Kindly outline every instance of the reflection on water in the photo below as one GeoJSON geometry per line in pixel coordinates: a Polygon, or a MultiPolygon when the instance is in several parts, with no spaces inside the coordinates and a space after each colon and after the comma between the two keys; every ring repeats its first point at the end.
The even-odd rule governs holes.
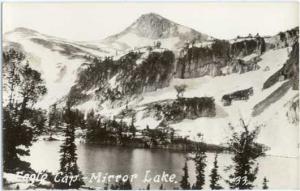
{"type": "MultiPolygon", "coordinates": [[[[143,182],[146,170],[151,170],[151,174],[154,175],[162,174],[164,170],[168,174],[176,174],[176,178],[177,182],[181,181],[182,169],[185,161],[186,153],[174,152],[166,150],[159,150],[139,149],[118,147],[90,145],[84,144],[77,145],[78,163],[80,169],[84,175],[88,177],[92,173],[96,173],[100,172],[115,175],[121,174],[126,175],[137,174],[138,178],[133,183],[133,188],[146,188],[147,183],[143,182]]],[[[262,182],[264,175],[270,180],[269,187],[275,189],[295,189],[297,186],[297,158],[287,158],[268,156],[260,159],[259,172],[256,183],[258,188],[262,188],[262,182]]],[[[25,158],[27,161],[31,162],[32,168],[38,171],[42,170],[46,170],[56,173],[59,168],[59,147],[61,143],[60,141],[51,142],[39,141],[41,142],[34,143],[31,149],[31,156],[25,158]]],[[[229,154],[219,154],[218,160],[219,166],[219,172],[224,179],[229,175],[223,171],[231,163],[231,159],[229,154]]],[[[214,155],[213,153],[208,153],[207,159],[206,176],[206,183],[205,188],[208,188],[209,184],[209,175],[213,165],[214,155]]],[[[195,168],[193,162],[189,160],[188,164],[191,183],[195,182],[195,168]]],[[[163,186],[170,189],[175,187],[179,187],[179,183],[163,183],[163,186]]],[[[94,186],[99,187],[104,185],[95,181],[91,183],[87,182],[87,186],[94,186]]],[[[159,184],[151,183],[151,189],[156,189],[161,185],[159,184]]],[[[226,187],[224,180],[222,180],[221,184],[226,187]]]]}

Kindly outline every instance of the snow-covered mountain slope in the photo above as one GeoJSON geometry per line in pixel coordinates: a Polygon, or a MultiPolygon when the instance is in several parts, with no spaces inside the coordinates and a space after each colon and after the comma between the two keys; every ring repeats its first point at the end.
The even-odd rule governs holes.
{"type": "Polygon", "coordinates": [[[150,14],[145,14],[138,18],[133,24],[128,27],[123,31],[117,34],[108,37],[102,41],[103,44],[107,44],[117,49],[123,50],[152,45],[159,40],[161,42],[161,46],[175,51],[178,47],[182,47],[186,41],[194,40],[199,42],[213,38],[185,26],[178,24],[163,17],[157,14],[153,13],[148,13],[150,14]]]}
{"type": "MultiPolygon", "coordinates": [[[[214,96],[217,107],[217,114],[216,118],[199,118],[195,120],[186,120],[171,126],[183,134],[195,138],[196,133],[203,133],[207,142],[217,144],[224,143],[229,133],[227,124],[230,123],[236,124],[240,117],[250,120],[252,127],[256,125],[261,125],[260,141],[271,148],[269,153],[279,155],[297,156],[297,142],[298,127],[288,122],[287,113],[289,109],[286,104],[295,97],[299,95],[297,90],[293,90],[289,88],[282,98],[272,104],[264,111],[259,115],[255,117],[252,116],[253,108],[257,103],[263,100],[279,87],[287,81],[279,82],[270,88],[263,90],[263,82],[276,71],[283,66],[288,57],[287,48],[271,50],[262,55],[262,59],[258,64],[262,69],[242,74],[234,74],[222,77],[206,77],[188,80],[178,79],[174,79],[173,85],[181,83],[189,85],[185,94],[186,97],[214,96]],[[253,87],[254,91],[254,95],[247,101],[238,101],[229,106],[223,107],[221,100],[222,95],[234,91],[247,88],[253,87]],[[263,71],[267,67],[271,69],[268,71],[263,71]]],[[[164,99],[172,94],[175,98],[175,92],[171,86],[167,89],[162,90],[155,95],[151,94],[145,95],[143,102],[154,101],[153,99],[164,99]]]]}
{"type": "Polygon", "coordinates": [[[63,97],[68,93],[76,78],[78,69],[86,61],[85,56],[103,56],[111,54],[104,50],[94,47],[80,44],[55,37],[45,35],[33,30],[25,28],[18,28],[13,31],[4,34],[3,45],[4,50],[12,48],[25,52],[27,62],[28,60],[31,66],[42,73],[42,78],[45,80],[48,93],[38,105],[42,107],[47,107],[63,97]]]}
{"type": "Polygon", "coordinates": [[[26,55],[26,59],[30,62],[31,66],[41,72],[42,76],[45,80],[48,93],[38,105],[42,107],[47,107],[67,95],[77,78],[78,69],[85,63],[91,60],[86,58],[113,56],[115,60],[126,54],[134,48],[139,49],[145,46],[152,46],[154,42],[160,41],[162,47],[172,48],[175,52],[177,46],[182,44],[188,40],[196,40],[201,41],[207,39],[208,35],[202,34],[192,29],[175,23],[156,14],[151,13],[143,15],[135,22],[121,33],[111,36],[100,42],[74,42],[56,37],[42,34],[37,31],[25,28],[17,28],[10,32],[4,34],[3,44],[4,50],[14,47],[13,48],[23,51],[26,55]]]}
{"type": "MultiPolygon", "coordinates": [[[[173,78],[168,87],[163,88],[156,91],[142,93],[141,95],[126,104],[116,101],[114,102],[106,101],[102,103],[96,98],[83,103],[77,106],[81,110],[86,111],[93,109],[102,115],[111,118],[118,115],[124,110],[133,109],[136,113],[136,124],[140,129],[144,129],[147,125],[151,128],[157,128],[163,119],[158,119],[152,115],[147,114],[147,108],[149,104],[162,102],[165,100],[176,100],[176,92],[174,88],[175,85],[186,84],[187,88],[184,94],[185,98],[200,97],[214,97],[216,106],[216,117],[201,117],[194,119],[187,119],[177,122],[171,123],[170,126],[174,128],[179,135],[184,136],[188,136],[190,139],[197,140],[197,133],[203,133],[205,142],[215,144],[224,144],[231,133],[228,127],[229,123],[238,128],[239,119],[243,118],[250,122],[250,128],[261,124],[261,131],[259,139],[261,143],[265,144],[271,148],[268,154],[290,156],[297,156],[297,138],[298,128],[293,123],[289,122],[288,115],[290,108],[290,102],[299,95],[297,90],[293,90],[291,86],[288,86],[282,96],[267,107],[263,112],[256,116],[253,116],[253,108],[259,103],[267,98],[278,89],[290,84],[289,80],[279,81],[267,89],[263,89],[263,85],[266,80],[286,63],[291,47],[270,50],[261,55],[258,64],[261,67],[257,70],[241,74],[234,74],[214,77],[208,76],[197,78],[185,79],[173,78]],[[253,87],[254,94],[247,100],[235,101],[229,106],[223,106],[222,97],[224,94],[252,87],[253,87]]],[[[130,122],[130,117],[122,120],[130,122]]]]}

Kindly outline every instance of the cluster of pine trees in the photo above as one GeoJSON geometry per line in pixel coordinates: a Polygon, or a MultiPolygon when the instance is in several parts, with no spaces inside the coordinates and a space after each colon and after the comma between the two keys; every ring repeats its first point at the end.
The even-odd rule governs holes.
{"type": "MultiPolygon", "coordinates": [[[[48,92],[40,73],[29,66],[29,62],[25,60],[26,58],[22,52],[12,49],[3,52],[3,80],[4,95],[3,96],[3,144],[3,168],[4,172],[15,173],[19,171],[23,171],[29,173],[36,173],[30,166],[30,163],[21,160],[21,156],[29,156],[29,148],[36,137],[47,130],[45,130],[47,118],[45,111],[35,107],[36,101],[48,92]]],[[[54,187],[60,189],[79,188],[84,184],[81,173],[77,165],[77,161],[76,146],[74,142],[75,138],[75,127],[79,124],[82,117],[81,113],[77,110],[72,110],[69,101],[67,105],[59,116],[55,105],[49,113],[48,126],[59,128],[66,124],[65,133],[65,140],[61,147],[60,173],[62,177],[68,177],[77,176],[78,178],[70,184],[63,182],[54,182],[54,187]]]]}
{"type": "Polygon", "coordinates": [[[111,183],[110,188],[108,184],[105,184],[104,189],[105,190],[110,190],[108,189],[113,190],[131,190],[133,189],[129,179],[128,180],[124,182],[122,181],[120,181],[114,184],[112,184],[111,183]]]}
{"type": "Polygon", "coordinates": [[[76,151],[77,147],[75,143],[75,132],[76,128],[81,127],[85,124],[84,118],[82,113],[77,109],[72,109],[72,103],[68,100],[66,103],[65,107],[58,109],[55,104],[50,107],[50,111],[48,113],[48,129],[45,130],[49,133],[49,140],[55,140],[52,137],[53,133],[59,131],[63,131],[64,135],[64,140],[60,147],[59,154],[60,152],[60,159],[59,161],[60,167],[55,177],[53,174],[46,171],[48,178],[47,180],[51,182],[53,186],[52,188],[59,189],[78,189],[84,186],[83,176],[77,164],[77,159],[78,159],[76,151]]]}
{"type": "Polygon", "coordinates": [[[100,115],[96,115],[93,110],[87,114],[85,126],[86,130],[87,130],[86,135],[86,139],[88,143],[102,143],[119,144],[123,144],[126,140],[135,138],[137,130],[136,126],[134,125],[135,121],[135,117],[133,116],[130,124],[128,124],[122,121],[122,119],[118,122],[115,118],[113,119],[105,119],[101,116],[100,115]]]}
{"type": "MultiPolygon", "coordinates": [[[[49,140],[54,140],[53,135],[55,133],[60,132],[65,130],[63,128],[65,123],[64,116],[64,108],[59,108],[58,109],[57,104],[54,104],[49,107],[48,115],[47,118],[48,118],[46,126],[48,126],[43,131],[47,133],[45,134],[49,134],[49,140]]],[[[73,109],[74,114],[75,116],[73,120],[74,126],[83,129],[86,127],[86,122],[84,118],[84,113],[77,109],[73,109]]]]}
{"type": "MultiPolygon", "coordinates": [[[[233,126],[229,126],[233,131],[232,137],[230,139],[228,145],[231,150],[233,154],[232,160],[234,165],[227,168],[233,171],[229,176],[229,179],[224,181],[229,185],[229,189],[253,189],[256,178],[258,171],[258,166],[257,159],[262,156],[264,156],[265,151],[264,147],[256,142],[259,130],[259,127],[257,127],[253,130],[249,130],[248,125],[241,118],[241,125],[243,129],[242,133],[235,132],[233,126]]],[[[189,190],[189,189],[198,190],[202,190],[205,183],[206,152],[205,148],[202,147],[194,153],[194,157],[190,158],[194,161],[196,169],[196,183],[191,186],[189,180],[188,167],[186,161],[183,169],[183,174],[182,179],[180,183],[182,189],[189,190]]],[[[220,184],[221,177],[218,171],[218,154],[216,154],[212,169],[210,175],[210,182],[209,187],[213,190],[224,189],[220,184]]],[[[263,181],[263,189],[268,189],[266,176],[263,181]]]]}
{"type": "Polygon", "coordinates": [[[84,90],[88,90],[96,86],[99,88],[95,92],[101,101],[107,100],[114,101],[119,100],[127,96],[131,96],[143,92],[148,87],[160,88],[167,85],[170,79],[170,74],[172,74],[173,67],[173,63],[175,59],[174,52],[166,50],[162,52],[150,52],[147,58],[141,63],[137,65],[137,60],[141,58],[142,53],[139,51],[132,51],[128,53],[116,60],[113,60],[112,57],[96,58],[85,57],[88,61],[87,67],[79,73],[77,83],[70,89],[69,98],[78,102],[89,98],[87,94],[84,93],[84,90]],[[119,84],[112,88],[109,85],[108,81],[115,76],[116,82],[119,84]]]}
{"type": "Polygon", "coordinates": [[[46,94],[47,91],[40,73],[29,66],[29,62],[25,60],[25,55],[20,51],[13,49],[3,52],[3,78],[3,135],[3,162],[4,172],[9,172],[13,173],[19,170],[30,172],[34,171],[30,168],[30,164],[20,159],[23,156],[29,155],[29,146],[31,146],[35,136],[40,133],[44,125],[45,119],[43,111],[34,107],[39,98],[46,94]]]}

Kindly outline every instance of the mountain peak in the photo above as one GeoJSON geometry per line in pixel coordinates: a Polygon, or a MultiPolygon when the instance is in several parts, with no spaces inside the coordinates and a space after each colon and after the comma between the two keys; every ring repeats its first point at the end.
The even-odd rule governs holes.
{"type": "Polygon", "coordinates": [[[28,37],[32,37],[40,34],[39,32],[32,29],[27,28],[23,27],[18,27],[14,29],[5,33],[4,32],[4,37],[5,39],[9,37],[11,35],[15,36],[15,35],[19,36],[23,38],[28,37]]]}
{"type": "Polygon", "coordinates": [[[158,14],[151,12],[149,13],[143,14],[139,17],[138,21],[140,18],[140,20],[147,19],[166,19],[167,21],[167,19],[158,14]]]}
{"type": "Polygon", "coordinates": [[[208,39],[208,35],[199,32],[191,28],[182,25],[172,21],[158,14],[154,13],[147,13],[142,15],[136,20],[128,27],[120,33],[107,37],[103,42],[107,44],[118,44],[123,46],[132,48],[142,46],[152,45],[154,41],[158,40],[162,42],[162,47],[172,49],[178,47],[182,47],[186,41],[196,40],[199,41],[203,41],[208,39]]]}
{"type": "Polygon", "coordinates": [[[13,30],[16,32],[26,32],[37,33],[37,31],[35,31],[35,30],[23,27],[18,27],[13,30]]]}
{"type": "Polygon", "coordinates": [[[31,35],[39,33],[38,31],[31,29],[23,27],[18,27],[16,28],[12,31],[10,32],[19,32],[25,34],[31,34],[31,35]]]}
{"type": "Polygon", "coordinates": [[[125,30],[133,32],[139,36],[144,37],[146,37],[152,39],[166,38],[170,36],[170,32],[171,33],[175,32],[174,28],[178,24],[171,21],[155,13],[149,13],[141,15],[131,26],[130,26],[125,30]]]}

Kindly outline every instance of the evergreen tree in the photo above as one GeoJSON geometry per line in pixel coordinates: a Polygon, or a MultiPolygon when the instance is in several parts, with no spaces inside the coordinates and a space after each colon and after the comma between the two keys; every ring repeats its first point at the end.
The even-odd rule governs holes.
{"type": "MultiPolygon", "coordinates": [[[[201,142],[197,144],[197,150],[193,159],[195,163],[196,169],[196,181],[194,189],[200,190],[204,188],[203,187],[205,183],[205,176],[206,158],[207,158],[206,153],[206,148],[200,145],[203,145],[202,142],[202,140],[201,142]]],[[[201,134],[197,135],[202,139],[202,135],[201,134]]]]}
{"type": "Polygon", "coordinates": [[[48,127],[49,135],[49,139],[52,139],[52,136],[55,130],[57,130],[61,124],[61,119],[59,118],[59,114],[58,110],[56,106],[56,104],[53,104],[50,108],[50,110],[48,114],[48,127]]]}
{"type": "Polygon", "coordinates": [[[123,190],[132,190],[132,186],[129,179],[127,179],[127,181],[123,183],[123,190]]]}
{"type": "Polygon", "coordinates": [[[14,172],[17,170],[22,170],[31,171],[30,167],[30,163],[20,160],[21,156],[29,155],[29,151],[28,147],[32,144],[34,133],[39,132],[37,128],[43,123],[42,119],[40,124],[32,123],[32,115],[33,107],[39,98],[46,93],[46,88],[39,72],[29,67],[29,63],[24,64],[25,55],[24,54],[13,49],[8,50],[10,51],[3,53],[3,103],[3,151],[3,161],[4,171],[9,172],[14,172]]]}
{"type": "Polygon", "coordinates": [[[37,136],[44,132],[45,132],[46,128],[47,114],[46,116],[47,112],[46,110],[38,109],[32,109],[28,110],[30,111],[29,119],[30,123],[31,124],[35,127],[34,130],[34,135],[37,136]]]}
{"type": "Polygon", "coordinates": [[[65,140],[61,147],[60,151],[61,155],[60,164],[60,173],[57,175],[60,181],[63,177],[67,177],[68,181],[67,182],[63,181],[56,182],[55,184],[55,188],[58,189],[77,189],[81,187],[84,183],[82,177],[82,175],[77,164],[77,161],[76,146],[74,142],[75,140],[75,135],[74,118],[75,114],[74,113],[71,109],[70,103],[68,102],[63,115],[65,123],[66,123],[65,134],[65,140]],[[72,177],[76,177],[76,180],[72,181],[70,181],[72,177]]]}
{"type": "Polygon", "coordinates": [[[221,178],[219,174],[218,173],[218,166],[217,159],[218,155],[216,153],[215,158],[214,165],[212,171],[211,169],[210,179],[211,177],[210,183],[210,187],[212,190],[216,190],[223,189],[219,184],[218,182],[220,179],[221,178]]]}
{"type": "Polygon", "coordinates": [[[120,180],[115,183],[116,184],[111,184],[110,189],[111,190],[132,190],[132,186],[129,179],[126,179],[128,180],[124,182],[120,180]]]}
{"type": "MultiPolygon", "coordinates": [[[[229,148],[233,151],[233,155],[232,159],[234,163],[233,168],[234,166],[234,171],[229,177],[230,180],[226,181],[229,183],[230,188],[235,189],[251,189],[254,187],[253,182],[255,181],[258,170],[258,165],[256,162],[257,158],[264,155],[265,150],[263,146],[255,142],[259,132],[259,126],[255,128],[252,131],[248,129],[248,125],[246,125],[244,119],[240,119],[241,125],[243,130],[241,133],[233,132],[232,136],[229,142],[229,148]]],[[[230,126],[233,131],[235,129],[231,126],[230,126]]]]}
{"type": "Polygon", "coordinates": [[[163,185],[162,183],[159,188],[159,190],[164,190],[163,185]]]}
{"type": "Polygon", "coordinates": [[[175,135],[175,131],[172,127],[170,130],[170,139],[171,143],[173,143],[175,135]]]}
{"type": "Polygon", "coordinates": [[[203,187],[205,183],[205,176],[206,158],[206,153],[203,151],[198,151],[195,156],[193,160],[195,161],[196,169],[196,178],[195,189],[199,190],[203,189],[203,187]]]}
{"type": "Polygon", "coordinates": [[[177,93],[177,97],[178,99],[183,97],[184,92],[186,91],[187,85],[183,84],[179,85],[175,85],[174,87],[177,93]]]}
{"type": "Polygon", "coordinates": [[[8,50],[10,51],[4,52],[3,53],[2,57],[3,57],[3,85],[3,96],[4,100],[7,99],[7,106],[9,110],[13,110],[17,92],[16,90],[20,84],[21,82],[20,67],[25,58],[25,55],[21,52],[19,52],[13,49],[8,50]]]}
{"type": "Polygon", "coordinates": [[[109,185],[108,182],[108,181],[104,183],[103,191],[104,190],[108,190],[109,185]]]}
{"type": "Polygon", "coordinates": [[[196,190],[196,187],[194,183],[192,186],[192,190],[196,190]]]}
{"type": "Polygon", "coordinates": [[[134,116],[133,114],[130,127],[130,132],[131,132],[133,137],[135,137],[136,133],[136,128],[134,124],[136,120],[135,118],[135,114],[134,116]]]}
{"type": "Polygon", "coordinates": [[[117,190],[117,186],[113,184],[111,184],[110,189],[111,190],[117,190]]]}
{"type": "Polygon", "coordinates": [[[182,180],[181,179],[180,184],[181,188],[185,190],[189,190],[190,188],[190,184],[188,180],[189,176],[188,173],[188,169],[187,162],[185,162],[185,164],[183,168],[184,175],[183,173],[182,180]]]}
{"type": "Polygon", "coordinates": [[[75,123],[74,121],[76,127],[80,127],[82,129],[86,128],[85,127],[84,113],[82,113],[79,109],[75,109],[75,117],[76,115],[75,119],[75,123]]]}
{"type": "Polygon", "coordinates": [[[18,87],[18,91],[21,98],[19,105],[19,111],[18,116],[19,124],[20,124],[25,121],[24,120],[28,118],[29,113],[28,112],[28,108],[32,108],[32,107],[37,101],[40,97],[46,94],[47,90],[41,77],[41,73],[35,70],[30,67],[28,61],[23,68],[22,66],[20,70],[21,77],[20,86],[18,87]]]}
{"type": "Polygon", "coordinates": [[[266,190],[267,189],[269,188],[267,184],[269,182],[265,176],[263,180],[263,185],[262,189],[266,190]]]}
{"type": "Polygon", "coordinates": [[[264,38],[260,38],[261,40],[261,52],[259,53],[263,54],[266,50],[266,44],[264,38]]]}
{"type": "Polygon", "coordinates": [[[16,118],[13,113],[11,113],[6,107],[3,110],[4,115],[3,124],[3,137],[4,141],[3,146],[3,162],[4,172],[10,172],[14,173],[19,170],[31,171],[30,163],[23,161],[18,157],[22,156],[28,156],[30,155],[28,147],[31,146],[33,138],[33,132],[31,128],[24,124],[20,125],[16,123],[16,118]],[[23,148],[18,146],[26,146],[23,148]]]}
{"type": "Polygon", "coordinates": [[[87,130],[86,137],[88,142],[96,142],[97,138],[97,136],[98,122],[96,118],[93,110],[91,110],[87,115],[86,122],[86,126],[87,130]]]}

